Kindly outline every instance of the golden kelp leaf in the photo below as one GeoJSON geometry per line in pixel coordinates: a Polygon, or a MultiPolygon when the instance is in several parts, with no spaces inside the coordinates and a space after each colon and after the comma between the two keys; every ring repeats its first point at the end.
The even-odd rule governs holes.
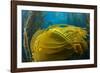
{"type": "Polygon", "coordinates": [[[60,27],[59,26],[55,27],[49,28],[49,30],[43,30],[43,32],[41,33],[37,32],[37,34],[32,35],[36,37],[32,37],[31,44],[31,46],[30,44],[33,53],[33,57],[34,61],[50,61],[61,60],[68,59],[73,56],[71,55],[74,53],[76,53],[74,52],[81,54],[79,55],[83,54],[85,49],[88,48],[87,41],[83,39],[85,38],[83,37],[86,37],[87,33],[86,31],[79,27],[72,26],[60,27]]]}

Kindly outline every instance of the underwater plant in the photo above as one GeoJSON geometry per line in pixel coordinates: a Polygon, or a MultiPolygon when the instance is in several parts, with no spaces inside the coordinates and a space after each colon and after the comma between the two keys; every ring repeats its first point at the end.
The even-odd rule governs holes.
{"type": "Polygon", "coordinates": [[[64,60],[68,60],[73,58],[73,55],[77,55],[75,56],[76,60],[77,58],[81,58],[79,57],[84,54],[84,53],[88,48],[88,43],[86,39],[87,39],[87,35],[88,35],[86,30],[85,30],[80,27],[78,27],[70,25],[66,25],[60,24],[62,25],[55,25],[51,26],[46,29],[42,30],[38,30],[35,34],[33,34],[30,45],[30,47],[32,51],[32,57],[33,61],[37,61],[35,62],[42,61],[49,61],[64,60]]]}

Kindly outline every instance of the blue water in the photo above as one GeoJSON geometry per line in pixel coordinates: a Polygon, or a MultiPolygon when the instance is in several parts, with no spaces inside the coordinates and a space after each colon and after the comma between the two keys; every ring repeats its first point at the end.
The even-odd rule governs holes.
{"type": "MultiPolygon", "coordinates": [[[[87,13],[78,13],[64,12],[57,12],[47,11],[43,11],[41,12],[37,11],[37,13],[41,13],[43,22],[41,22],[41,28],[46,28],[51,25],[58,24],[64,24],[69,25],[67,24],[72,25],[73,25],[85,28],[87,23],[87,17],[90,15],[87,13]]],[[[30,11],[24,10],[23,9],[22,13],[23,20],[22,20],[24,24],[27,19],[29,12],[30,11]]],[[[36,21],[35,22],[41,21],[40,17],[39,16],[32,18],[36,21]]],[[[33,23],[34,25],[34,20],[33,23]]]]}

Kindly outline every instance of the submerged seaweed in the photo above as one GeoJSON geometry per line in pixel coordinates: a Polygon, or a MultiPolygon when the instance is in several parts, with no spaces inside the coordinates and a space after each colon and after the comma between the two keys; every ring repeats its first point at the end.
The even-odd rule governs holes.
{"type": "MultiPolygon", "coordinates": [[[[22,37],[22,44],[23,42],[22,49],[22,61],[25,62],[29,62],[33,61],[33,54],[34,54],[30,46],[31,41],[32,41],[35,42],[35,41],[38,36],[38,35],[50,30],[51,29],[55,30],[56,27],[57,31],[57,33],[61,31],[59,31],[57,30],[60,30],[60,28],[57,27],[61,27],[61,28],[62,33],[64,31],[70,30],[69,29],[72,31],[76,31],[80,33],[78,34],[79,33],[66,32],[68,33],[64,36],[62,36],[66,41],[72,43],[74,39],[79,40],[80,37],[79,34],[80,34],[83,39],[80,39],[83,42],[80,44],[84,44],[83,46],[79,46],[79,43],[77,48],[77,43],[76,45],[76,49],[78,48],[82,48],[86,46],[87,45],[88,45],[88,49],[87,49],[88,51],[84,52],[86,54],[84,54],[80,56],[78,54],[73,56],[76,56],[74,57],[69,58],[70,60],[75,59],[75,60],[78,59],[89,59],[89,40],[90,36],[89,35],[90,18],[88,17],[90,17],[88,13],[77,13],[65,12],[61,12],[45,11],[36,11],[26,10],[22,10],[22,34],[23,32],[22,37]],[[34,37],[34,41],[33,40],[33,35],[34,37]],[[84,43],[87,42],[87,44],[84,43]],[[67,29],[65,29],[66,27],[67,29]],[[72,28],[73,30],[71,30],[72,28]],[[66,37],[67,35],[67,39],[66,37]],[[79,58],[76,58],[77,57],[79,58]]],[[[44,37],[44,40],[45,41],[48,41],[46,40],[45,39],[44,37]]],[[[60,39],[56,39],[56,41],[58,40],[60,39]]],[[[82,52],[80,52],[81,55],[82,52]]],[[[61,34],[56,34],[59,35],[61,34]]],[[[83,50],[79,50],[81,51],[83,50]]],[[[68,45],[67,46],[68,48],[68,45]]]]}
{"type": "Polygon", "coordinates": [[[88,37],[85,36],[87,35],[87,31],[79,27],[72,26],[68,26],[68,25],[65,27],[59,27],[55,25],[53,28],[53,25],[51,29],[49,26],[49,30],[43,30],[43,32],[41,32],[39,31],[34,34],[31,41],[32,57],[34,60],[35,61],[51,61],[60,60],[71,59],[69,58],[73,57],[73,53],[75,55],[76,52],[77,56],[79,53],[79,56],[76,57],[76,59],[80,57],[88,48],[88,45],[86,40],[83,39],[88,37]],[[49,42],[47,41],[45,40],[49,40],[49,42]]]}

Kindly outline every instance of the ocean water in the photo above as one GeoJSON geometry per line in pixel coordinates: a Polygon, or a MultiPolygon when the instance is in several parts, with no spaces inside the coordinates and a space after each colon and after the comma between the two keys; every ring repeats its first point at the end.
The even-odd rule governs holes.
{"type": "MultiPolygon", "coordinates": [[[[87,30],[89,34],[89,19],[90,21],[89,17],[90,17],[89,13],[81,13],[65,12],[61,12],[45,11],[36,11],[22,10],[22,34],[23,32],[22,37],[22,45],[23,43],[22,48],[22,62],[31,62],[31,58],[32,54],[31,56],[30,45],[30,41],[32,37],[33,34],[39,29],[45,29],[52,25],[58,24],[57,25],[63,24],[66,25],[72,25],[76,26],[81,27],[87,30]],[[28,47],[28,51],[27,52],[27,48],[23,47],[25,46],[24,41],[25,36],[24,38],[24,32],[27,32],[27,37],[28,45],[27,43],[28,47]]],[[[81,58],[85,59],[89,59],[89,51],[81,58]]],[[[88,39],[89,41],[89,36],[88,39]]]]}

